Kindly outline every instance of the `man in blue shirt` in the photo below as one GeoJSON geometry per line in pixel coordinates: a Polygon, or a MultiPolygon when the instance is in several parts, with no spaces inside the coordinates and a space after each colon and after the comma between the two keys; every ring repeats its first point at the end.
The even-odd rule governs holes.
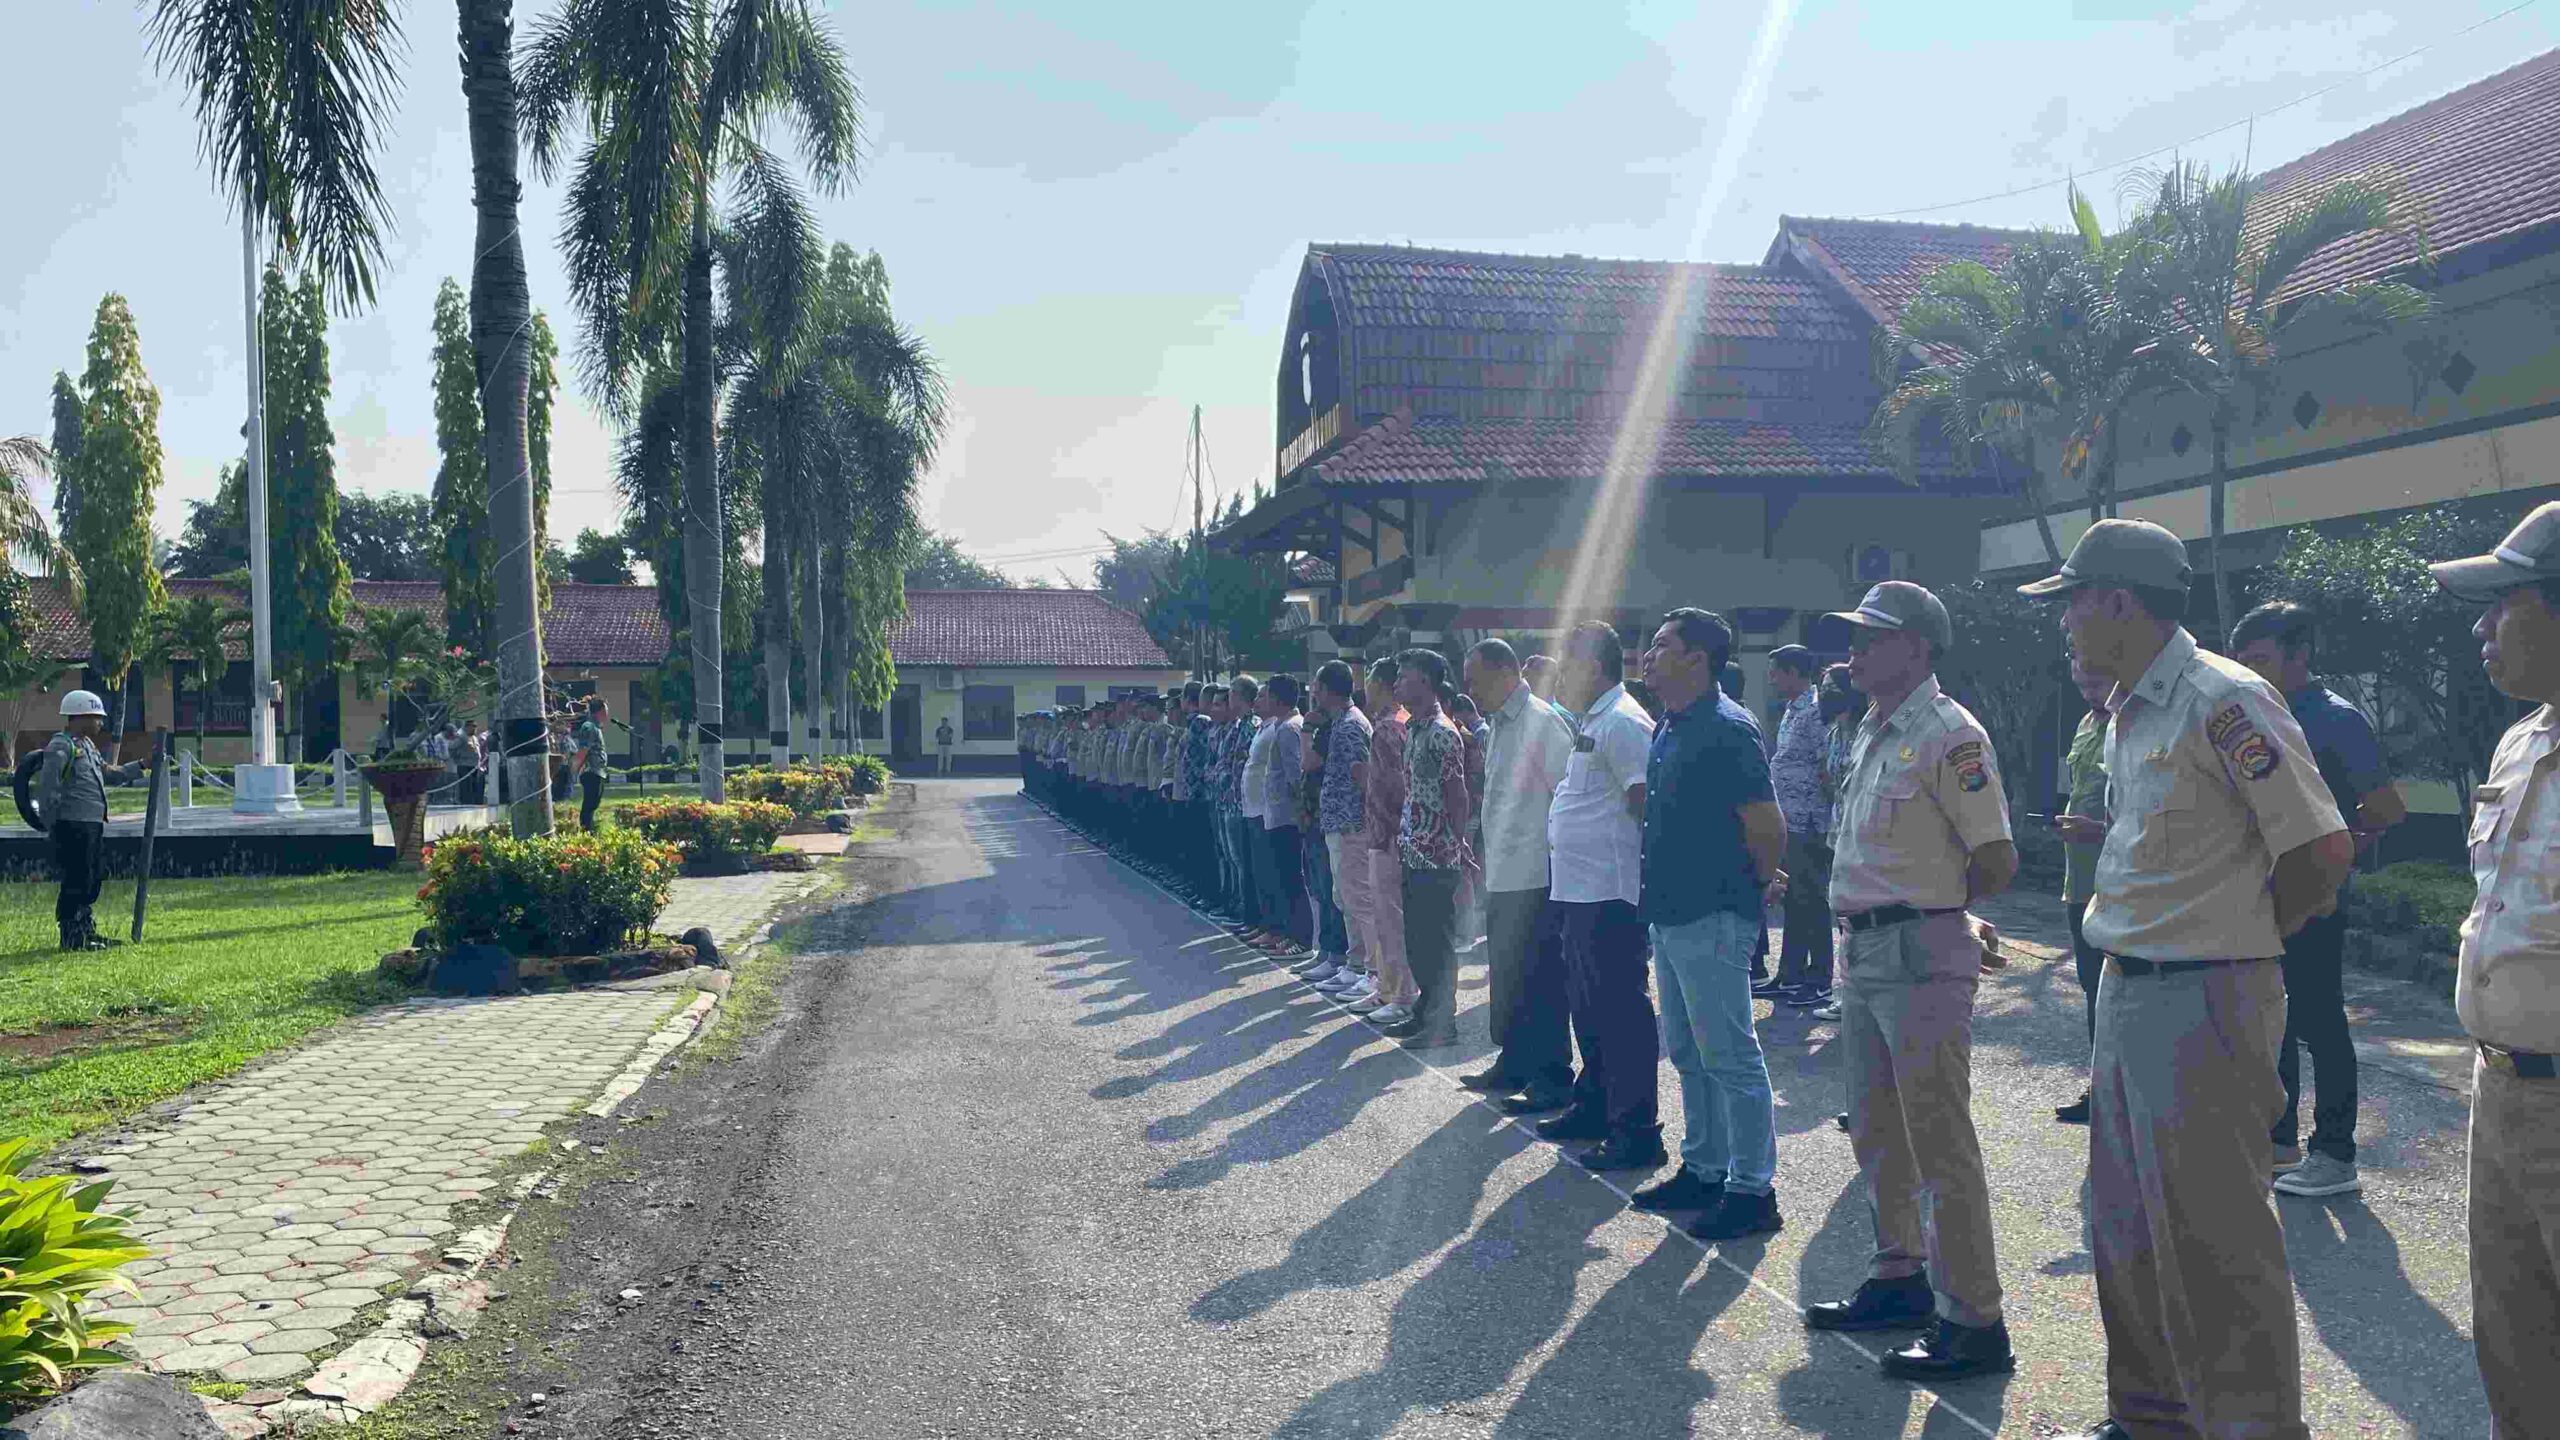
{"type": "Polygon", "coordinates": [[[1642,659],[1642,678],[1665,712],[1647,758],[1639,907],[1652,930],[1663,1037],[1682,1088],[1686,1126],[1680,1171],[1632,1197],[1640,1209],[1701,1211],[1687,1233],[1707,1241],[1776,1232],[1782,1224],[1774,1194],[1774,1096],[1754,1024],[1749,975],[1767,888],[1778,875],[1787,832],[1774,798],[1758,725],[1716,682],[1732,651],[1732,630],[1720,616],[1685,607],[1666,616],[1642,659]]]}
{"type": "MultiPolygon", "coordinates": [[[[2342,982],[2344,905],[2309,921],[2286,941],[2282,960],[2287,1015],[2277,1065],[2287,1101],[2272,1131],[2277,1192],[2312,1198],[2360,1190],[2356,1164],[2357,1061],[2344,1008],[2342,982]],[[2308,1047],[2319,1083],[2308,1156],[2297,1149],[2300,1100],[2299,1052],[2308,1047]]],[[[2302,731],[2333,800],[2359,841],[2404,819],[2407,812],[2384,767],[2372,725],[2362,712],[2311,677],[2317,630],[2310,610],[2282,601],[2261,605],[2243,617],[2231,633],[2231,655],[2279,690],[2302,731]]]]}

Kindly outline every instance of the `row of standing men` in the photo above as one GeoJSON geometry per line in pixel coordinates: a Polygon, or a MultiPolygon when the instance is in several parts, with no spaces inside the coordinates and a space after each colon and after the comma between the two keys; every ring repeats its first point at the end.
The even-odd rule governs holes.
{"type": "MultiPolygon", "coordinates": [[[[1777,1230],[1773,1099],[1753,1022],[1750,974],[1767,904],[1788,892],[1787,835],[1756,720],[1718,686],[1733,636],[1719,616],[1687,608],[1666,615],[1639,662],[1657,719],[1629,696],[1615,632],[1585,624],[1565,638],[1553,706],[1532,694],[1508,645],[1488,640],[1465,657],[1466,685],[1491,725],[1473,786],[1465,736],[1449,718],[1446,659],[1423,649],[1374,663],[1364,696],[1341,661],[1319,669],[1309,705],[1289,676],[1137,701],[1132,721],[1049,716],[1025,738],[1025,786],[1233,920],[1237,932],[1419,1047],[1453,1042],[1456,892],[1470,872],[1485,885],[1494,1066],[1466,1080],[1516,1112],[1557,1109],[1536,1128],[1596,1169],[1664,1164],[1653,1074],[1666,1051],[1681,1085],[1686,1129],[1677,1170],[1634,1193],[1639,1208],[1694,1213],[1690,1233],[1723,1242],[1777,1230]],[[1343,928],[1333,950],[1308,950],[1329,897],[1343,928]]],[[[2285,698],[2249,668],[2203,649],[2183,626],[2191,567],[2175,534],[2144,521],[2093,525],[2055,576],[2021,589],[2057,601],[2076,667],[2112,682],[2102,740],[2108,816],[2079,930],[2097,957],[2089,1102],[2091,1243],[2107,1343],[2109,1412],[2085,1437],[2304,1437],[2293,1288],[2267,1178],[2270,1122],[2288,1107],[2278,1076],[2286,939],[2334,910],[2355,846],[2285,698]]],[[[1852,678],[1867,698],[1838,798],[1824,899],[1836,920],[1849,1127],[1876,1230],[1870,1277],[1852,1297],[1807,1307],[1813,1328],[1925,1330],[1881,1362],[1890,1375],[1933,1381],[2012,1369],[1983,1161],[1971,1116],[1971,1025],[1985,950],[1967,907],[2007,886],[2017,862],[2000,768],[1986,732],[1933,676],[1953,633],[1944,605],[1921,586],[1888,581],[1850,610],[1852,678]]],[[[2560,908],[2543,864],[2560,836],[2560,807],[2540,796],[2560,725],[2560,504],[2537,509],[2494,554],[2436,566],[2446,588],[2483,602],[2483,662],[2502,691],[2543,705],[2502,741],[2470,831],[2479,899],[2463,931],[2458,1009],[2479,1045],[2471,1167],[2475,1337],[2496,1435],[2530,1435],[2560,1412],[2551,1359],[2560,1336],[2560,908]]]]}

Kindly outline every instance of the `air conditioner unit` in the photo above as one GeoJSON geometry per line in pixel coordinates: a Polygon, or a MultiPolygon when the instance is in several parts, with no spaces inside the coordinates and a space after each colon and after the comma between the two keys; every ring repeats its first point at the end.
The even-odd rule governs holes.
{"type": "Polygon", "coordinates": [[[950,667],[937,670],[935,678],[935,689],[943,691],[953,691],[961,689],[961,672],[950,667]]]}

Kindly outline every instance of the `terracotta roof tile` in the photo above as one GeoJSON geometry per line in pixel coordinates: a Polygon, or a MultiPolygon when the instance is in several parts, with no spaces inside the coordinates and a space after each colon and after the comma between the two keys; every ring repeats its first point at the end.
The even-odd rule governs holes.
{"type": "Polygon", "coordinates": [[[1325,271],[1343,320],[1355,326],[1414,326],[1443,329],[1644,335],[1676,274],[1692,281],[1685,303],[1700,334],[1711,337],[1831,340],[1855,339],[1860,328],[1818,286],[1801,276],[1763,267],[1468,252],[1369,245],[1322,244],[1311,247],[1311,258],[1325,271]]]}
{"type": "Polygon", "coordinates": [[[891,631],[891,656],[897,665],[972,667],[1031,666],[1167,669],[1172,665],[1139,618],[1093,590],[911,590],[906,593],[907,617],[891,631]]]}
{"type": "MultiPolygon", "coordinates": [[[[1606,472],[1617,435],[1614,424],[1590,421],[1479,420],[1423,419],[1409,424],[1390,422],[1373,427],[1315,465],[1318,478],[1329,484],[1417,484],[1478,482],[1499,478],[1590,480],[1606,472]]],[[[1857,424],[1708,419],[1679,421],[1668,427],[1652,468],[1654,478],[1788,478],[1803,480],[1893,481],[1895,472],[1857,424]]],[[[1923,465],[1922,483],[1979,490],[1988,482],[1941,455],[1923,465]]]]}
{"type": "MultiPolygon", "coordinates": [[[[656,587],[566,584],[552,586],[552,602],[543,620],[546,661],[554,665],[657,666],[670,649],[669,629],[659,609],[656,587]]],[[[90,648],[87,626],[61,585],[38,579],[31,584],[39,615],[36,646],[49,657],[69,662],[86,660],[90,648]]],[[[441,632],[444,608],[438,582],[355,580],[351,597],[358,607],[425,611],[441,632]]],[[[248,601],[243,590],[218,580],[173,578],[164,582],[172,598],[212,594],[244,609],[248,601]]],[[[227,657],[236,660],[249,658],[247,626],[235,625],[225,638],[227,657]]]]}
{"type": "Polygon", "coordinates": [[[1780,235],[1770,254],[1773,261],[1783,253],[1791,237],[1809,244],[1809,263],[1835,281],[1879,324],[1891,324],[1930,274],[1948,264],[1969,260],[1997,270],[2016,246],[2035,232],[1974,226],[1843,219],[1782,217],[1780,235]]]}

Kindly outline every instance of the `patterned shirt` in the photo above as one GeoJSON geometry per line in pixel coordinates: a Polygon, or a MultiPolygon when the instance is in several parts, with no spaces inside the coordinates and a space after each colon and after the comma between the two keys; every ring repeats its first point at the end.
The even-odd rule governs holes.
{"type": "Polygon", "coordinates": [[[1217,750],[1214,721],[1204,714],[1195,714],[1188,719],[1182,754],[1182,789],[1177,793],[1185,799],[1204,800],[1212,795],[1210,774],[1217,750]]]}
{"type": "Polygon", "coordinates": [[[1295,800],[1302,764],[1304,726],[1302,718],[1294,713],[1263,729],[1271,737],[1262,773],[1262,817],[1265,830],[1296,828],[1295,800]]]}
{"type": "Polygon", "coordinates": [[[1363,797],[1367,847],[1374,852],[1396,851],[1408,778],[1406,756],[1408,725],[1406,713],[1399,707],[1373,723],[1363,797]]]}
{"type": "Polygon", "coordinates": [[[1830,737],[1820,716],[1817,690],[1809,686],[1787,705],[1778,725],[1778,735],[1771,761],[1771,784],[1790,833],[1819,839],[1829,834],[1831,802],[1823,787],[1823,767],[1830,737]]]}
{"type": "Polygon", "coordinates": [[[1257,727],[1256,717],[1246,715],[1231,722],[1220,743],[1216,784],[1218,791],[1217,801],[1223,814],[1233,816],[1241,814],[1243,802],[1242,791],[1244,775],[1257,727]]]}
{"type": "Polygon", "coordinates": [[[1328,834],[1358,834],[1367,830],[1363,788],[1355,777],[1353,768],[1369,760],[1374,727],[1356,705],[1349,707],[1329,726],[1318,812],[1319,829],[1328,834]]]}
{"type": "Polygon", "coordinates": [[[1403,864],[1412,870],[1451,870],[1459,868],[1467,856],[1465,837],[1473,816],[1466,772],[1467,747],[1464,735],[1444,712],[1435,711],[1428,722],[1410,725],[1406,750],[1407,787],[1397,845],[1403,864]]]}

